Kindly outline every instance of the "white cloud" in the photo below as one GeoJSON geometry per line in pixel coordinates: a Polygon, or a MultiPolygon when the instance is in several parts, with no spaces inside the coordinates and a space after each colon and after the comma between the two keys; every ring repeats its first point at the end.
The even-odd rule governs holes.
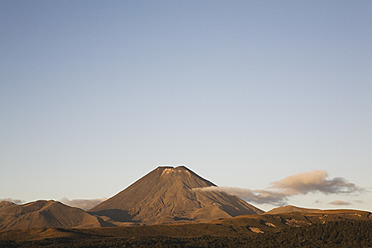
{"type": "Polygon", "coordinates": [[[287,196],[279,192],[277,192],[266,190],[252,190],[244,188],[233,187],[229,187],[223,186],[224,187],[210,186],[212,187],[198,188],[193,190],[208,191],[216,191],[223,192],[238,196],[243,199],[249,202],[253,202],[261,204],[265,204],[282,205],[286,203],[287,197],[287,196]]]}
{"type": "Polygon", "coordinates": [[[286,195],[306,194],[310,192],[319,192],[327,194],[351,193],[361,189],[354,184],[349,182],[344,178],[338,177],[332,179],[328,179],[328,173],[324,170],[314,170],[314,171],[296,174],[297,175],[292,175],[281,180],[271,183],[272,188],[283,190],[286,195]]]}
{"type": "Polygon", "coordinates": [[[281,180],[271,183],[269,190],[253,190],[245,188],[229,187],[219,187],[215,186],[195,189],[193,190],[210,191],[215,191],[224,192],[238,196],[247,201],[262,204],[283,205],[287,204],[288,197],[304,194],[320,192],[326,194],[332,194],[351,193],[363,190],[354,184],[349,182],[345,178],[338,177],[331,179],[328,178],[328,173],[324,170],[316,170],[309,172],[301,173],[289,176],[281,180]]]}
{"type": "Polygon", "coordinates": [[[92,208],[102,202],[106,200],[108,198],[96,199],[76,199],[70,200],[66,198],[62,198],[60,201],[65,204],[69,206],[74,207],[80,208],[84,210],[88,210],[92,208]]]}
{"type": "Polygon", "coordinates": [[[14,202],[13,203],[17,204],[21,204],[25,202],[25,201],[19,199],[7,198],[2,198],[4,199],[0,199],[0,203],[2,201],[14,202]]]}

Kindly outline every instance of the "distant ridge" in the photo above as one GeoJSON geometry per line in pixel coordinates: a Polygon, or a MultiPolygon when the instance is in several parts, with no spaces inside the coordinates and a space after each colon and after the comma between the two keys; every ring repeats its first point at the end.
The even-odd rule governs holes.
{"type": "Polygon", "coordinates": [[[293,213],[312,214],[333,214],[344,213],[342,214],[351,213],[357,213],[361,212],[362,213],[366,213],[366,211],[357,210],[349,209],[332,209],[328,210],[314,209],[303,208],[291,205],[275,208],[263,214],[269,215],[270,214],[284,214],[293,213]]]}
{"type": "Polygon", "coordinates": [[[212,221],[219,218],[226,218],[241,215],[259,214],[264,212],[237,197],[223,192],[212,192],[193,190],[197,188],[207,187],[216,185],[183,166],[173,167],[167,166],[165,167],[159,167],[149,173],[116,195],[93,208],[89,212],[96,214],[115,224],[119,225],[127,223],[154,224],[159,224],[181,222],[205,222],[212,221]]]}
{"type": "Polygon", "coordinates": [[[278,214],[291,213],[295,212],[306,213],[313,213],[317,212],[317,213],[322,211],[323,210],[315,209],[311,209],[303,208],[291,205],[287,205],[287,206],[278,207],[266,212],[265,214],[278,214]]]}
{"type": "Polygon", "coordinates": [[[81,209],[67,206],[59,202],[50,200],[51,201],[38,200],[40,201],[31,202],[26,204],[20,205],[5,201],[0,202],[0,230],[19,229],[39,227],[62,227],[91,228],[104,226],[104,222],[100,221],[97,217],[91,215],[81,209]]]}

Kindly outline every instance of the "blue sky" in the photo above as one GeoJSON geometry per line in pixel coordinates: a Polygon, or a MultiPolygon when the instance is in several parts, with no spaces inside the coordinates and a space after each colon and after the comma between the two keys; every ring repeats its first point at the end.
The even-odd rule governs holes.
{"type": "MultiPolygon", "coordinates": [[[[68,1],[4,1],[0,1],[0,197],[29,201],[40,199],[88,199],[110,197],[159,165],[166,164],[183,164],[218,185],[252,189],[267,189],[271,183],[295,174],[319,170],[326,170],[330,178],[340,177],[366,190],[358,193],[346,194],[310,193],[289,198],[288,203],[307,207],[332,208],[331,200],[349,202],[344,207],[372,210],[371,181],[372,165],[372,30],[371,1],[68,1]]],[[[269,210],[273,205],[257,205],[269,210]]]]}

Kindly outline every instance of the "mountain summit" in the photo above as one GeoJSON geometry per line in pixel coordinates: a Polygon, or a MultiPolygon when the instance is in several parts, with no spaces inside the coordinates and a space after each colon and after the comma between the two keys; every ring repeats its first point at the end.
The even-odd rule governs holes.
{"type": "Polygon", "coordinates": [[[168,167],[159,167],[149,173],[116,195],[93,208],[90,212],[100,216],[105,219],[119,225],[127,223],[152,224],[158,224],[180,222],[204,222],[241,215],[259,214],[264,212],[237,197],[223,192],[214,192],[197,190],[204,187],[215,186],[215,184],[199,176],[184,166],[174,167],[166,166],[168,167]]]}

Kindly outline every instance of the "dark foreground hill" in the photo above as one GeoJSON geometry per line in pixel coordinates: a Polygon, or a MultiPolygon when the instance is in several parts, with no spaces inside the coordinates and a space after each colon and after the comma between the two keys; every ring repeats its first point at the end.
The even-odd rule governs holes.
{"type": "Polygon", "coordinates": [[[314,211],[296,212],[288,212],[281,214],[272,214],[250,215],[224,219],[208,223],[134,226],[85,229],[43,228],[4,231],[0,232],[0,247],[121,247],[372,247],[372,226],[371,213],[363,211],[345,210],[340,210],[325,214],[321,212],[314,211]]]}
{"type": "Polygon", "coordinates": [[[135,223],[140,224],[149,224],[184,223],[209,222],[221,218],[227,218],[242,215],[259,214],[264,212],[237,197],[223,192],[202,191],[197,189],[216,185],[199,176],[184,166],[174,167],[159,167],[146,175],[121,192],[88,211],[99,216],[112,223],[119,225],[135,223]]]}
{"type": "Polygon", "coordinates": [[[104,225],[104,222],[95,216],[89,214],[81,209],[67,206],[59,202],[53,201],[45,201],[42,200],[33,202],[22,205],[18,205],[13,203],[4,201],[0,202],[0,230],[17,229],[39,227],[64,227],[89,228],[100,227],[104,225]]]}

